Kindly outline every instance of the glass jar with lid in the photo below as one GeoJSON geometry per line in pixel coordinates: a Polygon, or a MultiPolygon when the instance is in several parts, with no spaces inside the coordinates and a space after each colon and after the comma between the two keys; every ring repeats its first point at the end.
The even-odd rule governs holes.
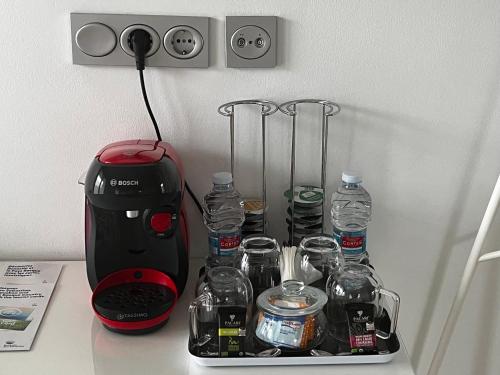
{"type": "Polygon", "coordinates": [[[327,322],[322,308],[327,302],[327,295],[320,289],[304,285],[302,281],[288,280],[283,282],[280,286],[269,289],[260,294],[257,300],[258,311],[256,315],[255,332],[256,339],[266,346],[279,348],[286,351],[305,351],[317,347],[325,338],[327,330],[327,322]]]}

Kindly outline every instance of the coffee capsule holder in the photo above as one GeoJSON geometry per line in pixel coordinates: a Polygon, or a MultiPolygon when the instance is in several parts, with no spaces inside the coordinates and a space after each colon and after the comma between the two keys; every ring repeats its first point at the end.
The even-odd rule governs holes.
{"type": "MultiPolygon", "coordinates": [[[[234,179],[235,163],[235,107],[244,105],[247,106],[260,106],[261,124],[262,156],[262,168],[261,172],[262,184],[262,188],[261,197],[263,205],[262,222],[262,233],[267,233],[267,209],[266,182],[266,121],[267,117],[277,112],[279,106],[271,101],[254,99],[255,100],[242,100],[229,102],[221,105],[218,109],[218,113],[229,118],[230,138],[230,154],[231,172],[234,179]]],[[[243,229],[245,232],[245,223],[243,229]]]]}
{"type": "Polygon", "coordinates": [[[297,117],[297,106],[304,104],[312,104],[320,106],[322,110],[321,123],[321,176],[320,189],[322,190],[323,198],[321,208],[321,228],[318,229],[317,233],[324,232],[325,201],[326,203],[326,172],[328,144],[328,136],[329,118],[339,113],[341,109],[338,104],[328,100],[316,99],[299,99],[283,103],[279,106],[279,110],[283,113],[291,117],[292,126],[291,145],[290,183],[289,187],[291,196],[290,203],[291,214],[290,216],[289,245],[298,245],[296,241],[301,239],[294,239],[295,231],[295,192],[296,166],[296,139],[297,117]]]}

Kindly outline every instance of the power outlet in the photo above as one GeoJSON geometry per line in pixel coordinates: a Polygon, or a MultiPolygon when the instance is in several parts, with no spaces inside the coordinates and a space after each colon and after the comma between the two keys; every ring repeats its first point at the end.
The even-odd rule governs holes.
{"type": "Polygon", "coordinates": [[[130,38],[133,31],[139,29],[147,31],[151,37],[152,45],[146,56],[146,66],[161,67],[205,68],[209,67],[208,41],[209,17],[142,15],[71,13],[71,22],[73,63],[80,65],[90,65],[135,66],[134,54],[130,44],[130,38]]]}
{"type": "Polygon", "coordinates": [[[146,57],[149,57],[155,54],[158,50],[160,46],[160,39],[156,31],[152,28],[146,25],[141,24],[137,25],[132,25],[128,27],[121,33],[120,38],[120,45],[123,51],[128,55],[134,57],[135,55],[132,49],[132,42],[131,40],[133,32],[137,30],[143,30],[147,32],[150,36],[151,45],[150,49],[146,52],[146,57]]]}
{"type": "Polygon", "coordinates": [[[226,19],[226,66],[230,68],[270,68],[276,66],[277,44],[277,17],[271,16],[228,16],[226,19]]]}
{"type": "Polygon", "coordinates": [[[192,27],[186,26],[179,26],[171,28],[165,35],[164,40],[164,46],[166,50],[171,56],[181,59],[189,59],[198,55],[204,46],[204,41],[200,32],[192,27]]]}

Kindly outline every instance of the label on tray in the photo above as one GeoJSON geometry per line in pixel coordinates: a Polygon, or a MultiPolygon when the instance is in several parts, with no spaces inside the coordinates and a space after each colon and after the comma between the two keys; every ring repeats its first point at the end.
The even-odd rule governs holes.
{"type": "Polygon", "coordinates": [[[245,326],[246,324],[246,308],[237,306],[228,306],[226,307],[219,307],[218,312],[218,320],[219,352],[219,357],[237,357],[244,356],[245,352],[244,347],[246,332],[245,326]]]}
{"type": "Polygon", "coordinates": [[[356,354],[371,354],[376,352],[376,335],[374,319],[374,305],[366,303],[353,303],[345,305],[345,308],[348,320],[349,330],[349,340],[351,348],[351,353],[356,354]]]}
{"type": "Polygon", "coordinates": [[[209,250],[212,255],[221,256],[232,256],[236,254],[238,250],[239,245],[241,241],[241,231],[234,231],[236,232],[225,233],[209,232],[209,250]]]}

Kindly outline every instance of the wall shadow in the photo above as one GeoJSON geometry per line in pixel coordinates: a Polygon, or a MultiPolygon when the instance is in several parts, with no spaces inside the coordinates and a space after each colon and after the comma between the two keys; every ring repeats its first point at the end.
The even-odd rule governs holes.
{"type": "MultiPolygon", "coordinates": [[[[488,131],[492,124],[492,119],[495,109],[496,101],[500,92],[500,82],[495,82],[490,91],[489,99],[484,108],[484,115],[480,121],[469,148],[467,161],[462,169],[462,177],[458,180],[462,182],[457,187],[457,192],[453,201],[451,214],[448,216],[451,218],[447,225],[439,257],[432,278],[431,285],[436,286],[429,290],[424,312],[421,317],[417,336],[411,357],[414,368],[417,369],[421,366],[422,355],[430,329],[443,284],[454,245],[456,245],[459,236],[457,228],[464,215],[464,202],[474,198],[471,195],[471,189],[481,155],[480,151],[483,147],[487,138],[488,131]]],[[[499,76],[500,71],[499,66],[496,76],[499,76]]],[[[441,331],[443,327],[439,327],[441,331]]]]}

